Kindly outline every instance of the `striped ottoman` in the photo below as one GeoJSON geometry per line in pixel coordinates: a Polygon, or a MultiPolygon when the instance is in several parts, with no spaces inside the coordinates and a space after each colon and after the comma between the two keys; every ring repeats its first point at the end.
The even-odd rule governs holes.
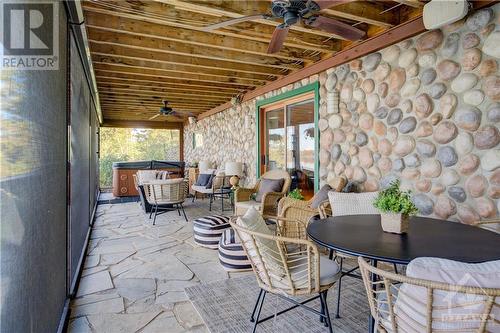
{"type": "Polygon", "coordinates": [[[238,236],[232,228],[225,229],[220,240],[219,245],[219,258],[220,262],[225,270],[233,272],[240,271],[244,271],[252,269],[250,262],[247,257],[241,244],[241,242],[238,236]]]}
{"type": "Polygon", "coordinates": [[[219,240],[224,230],[230,227],[229,222],[229,217],[218,215],[210,215],[212,216],[207,216],[196,219],[193,222],[194,237],[194,241],[200,246],[212,249],[218,249],[219,240]]]}

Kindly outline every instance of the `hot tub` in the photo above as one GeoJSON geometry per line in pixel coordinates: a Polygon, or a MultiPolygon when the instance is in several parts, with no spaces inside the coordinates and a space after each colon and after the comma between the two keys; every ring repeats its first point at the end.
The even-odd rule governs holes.
{"type": "Polygon", "coordinates": [[[113,194],[115,197],[130,196],[135,196],[139,195],[134,185],[133,176],[138,170],[160,170],[172,172],[171,177],[173,178],[184,177],[184,169],[185,163],[178,161],[161,161],[151,160],[149,161],[114,162],[112,166],[113,172],[113,194]]]}

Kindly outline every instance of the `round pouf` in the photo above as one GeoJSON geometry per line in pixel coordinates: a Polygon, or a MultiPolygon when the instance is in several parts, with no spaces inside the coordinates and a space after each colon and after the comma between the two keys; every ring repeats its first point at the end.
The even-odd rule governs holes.
{"type": "Polygon", "coordinates": [[[210,216],[207,216],[196,219],[193,222],[194,237],[194,241],[199,245],[206,248],[214,249],[218,249],[219,240],[224,230],[230,227],[229,222],[229,217],[218,215],[214,215],[210,216]]]}
{"type": "Polygon", "coordinates": [[[247,257],[241,244],[241,242],[238,236],[232,228],[224,230],[224,231],[220,240],[219,245],[219,259],[221,264],[225,270],[233,272],[238,271],[244,271],[252,269],[250,262],[247,257]]]}

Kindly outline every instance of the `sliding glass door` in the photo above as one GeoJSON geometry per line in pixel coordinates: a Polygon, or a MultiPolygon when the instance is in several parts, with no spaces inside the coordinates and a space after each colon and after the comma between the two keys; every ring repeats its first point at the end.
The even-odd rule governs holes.
{"type": "Polygon", "coordinates": [[[314,95],[310,94],[306,94],[301,96],[261,108],[262,115],[261,132],[263,141],[261,155],[261,173],[275,169],[285,169],[289,172],[292,179],[291,190],[296,189],[300,189],[305,197],[310,199],[314,194],[315,164],[314,109],[314,95]]]}

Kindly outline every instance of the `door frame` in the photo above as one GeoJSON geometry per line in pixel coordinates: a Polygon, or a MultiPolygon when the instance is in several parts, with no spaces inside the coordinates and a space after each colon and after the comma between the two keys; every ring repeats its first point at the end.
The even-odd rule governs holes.
{"type": "Polygon", "coordinates": [[[264,140],[263,135],[262,126],[264,118],[262,115],[265,109],[275,108],[295,101],[300,101],[302,96],[299,95],[304,95],[304,98],[314,98],[314,134],[315,138],[314,161],[314,170],[315,174],[314,181],[314,188],[315,192],[319,190],[319,147],[320,135],[318,127],[319,113],[319,89],[320,85],[318,81],[316,81],[307,85],[266,99],[260,100],[256,102],[256,140],[257,144],[256,151],[256,175],[258,179],[261,175],[262,160],[261,155],[261,148],[264,140]]]}

